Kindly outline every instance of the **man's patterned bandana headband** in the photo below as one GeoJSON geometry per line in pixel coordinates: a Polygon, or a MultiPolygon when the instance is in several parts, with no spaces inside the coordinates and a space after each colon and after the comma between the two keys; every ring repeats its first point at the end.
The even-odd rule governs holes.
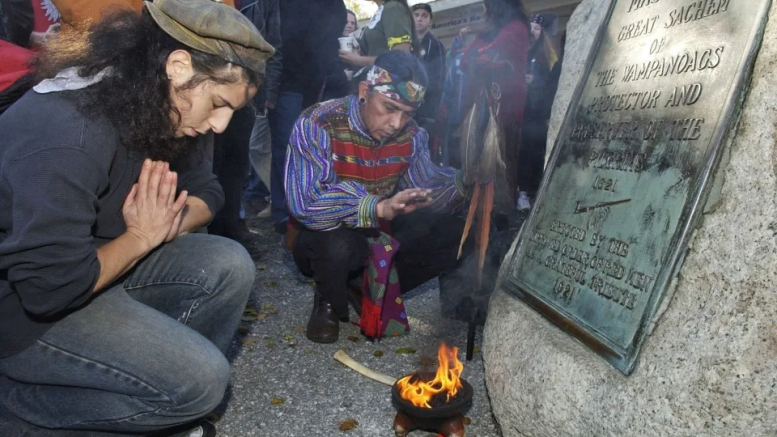
{"type": "Polygon", "coordinates": [[[425,88],[418,84],[408,81],[402,81],[396,76],[378,66],[373,66],[369,71],[367,75],[366,82],[371,89],[391,99],[415,108],[419,107],[423,101],[425,93],[425,88]]]}

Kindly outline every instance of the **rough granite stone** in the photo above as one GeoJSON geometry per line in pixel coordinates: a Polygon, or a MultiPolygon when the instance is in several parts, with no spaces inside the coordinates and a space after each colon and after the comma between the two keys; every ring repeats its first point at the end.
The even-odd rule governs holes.
{"type": "MultiPolygon", "coordinates": [[[[777,155],[775,151],[775,123],[777,112],[777,7],[773,7],[738,126],[717,172],[715,181],[721,191],[713,208],[707,208],[674,287],[674,295],[645,343],[635,372],[627,378],[573,338],[563,332],[521,302],[498,289],[492,299],[484,335],[485,372],[493,409],[505,437],[694,436],[777,436],[777,397],[774,392],[777,385],[777,272],[777,155]]],[[[563,75],[551,125],[551,135],[554,139],[591,44],[592,34],[610,1],[606,0],[585,0],[573,17],[563,75]]]]}
{"type": "Polygon", "coordinates": [[[576,9],[567,26],[568,34],[562,70],[549,124],[548,136],[546,152],[546,162],[549,158],[557,136],[575,90],[582,75],[588,55],[594,42],[597,31],[604,20],[611,0],[584,0],[576,9]]]}

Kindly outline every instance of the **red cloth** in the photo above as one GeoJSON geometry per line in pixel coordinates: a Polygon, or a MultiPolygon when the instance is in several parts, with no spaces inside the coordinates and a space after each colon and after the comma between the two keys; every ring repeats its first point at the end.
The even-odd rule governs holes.
{"type": "Polygon", "coordinates": [[[34,52],[15,45],[4,40],[0,40],[0,92],[4,91],[19,79],[32,71],[28,66],[29,61],[33,57],[34,52]]]}
{"type": "Polygon", "coordinates": [[[353,134],[347,130],[348,126],[344,126],[336,131],[341,135],[333,135],[331,139],[332,147],[332,167],[337,175],[339,181],[354,181],[365,187],[370,194],[379,195],[393,190],[402,175],[406,173],[409,167],[413,152],[412,135],[403,135],[395,141],[390,142],[378,148],[373,148],[368,145],[352,141],[353,134]]]}
{"type": "Polygon", "coordinates": [[[480,35],[466,48],[462,61],[462,70],[469,73],[468,79],[469,83],[466,97],[467,107],[471,106],[475,97],[483,86],[490,86],[491,80],[499,83],[502,89],[502,108],[500,112],[500,119],[507,123],[522,123],[527,91],[525,76],[528,51],[530,46],[528,30],[524,22],[518,21],[512,21],[504,26],[499,32],[493,41],[487,42],[480,35]]]}
{"type": "Polygon", "coordinates": [[[507,181],[509,185],[509,196],[513,198],[517,189],[518,157],[521,140],[521,129],[527,95],[527,89],[525,76],[528,52],[530,45],[528,29],[525,23],[518,21],[512,21],[504,26],[492,41],[487,41],[479,35],[464,51],[461,68],[467,75],[467,89],[464,96],[465,108],[471,108],[477,95],[487,86],[489,90],[495,82],[501,90],[499,121],[504,130],[506,150],[505,160],[507,181]]]}

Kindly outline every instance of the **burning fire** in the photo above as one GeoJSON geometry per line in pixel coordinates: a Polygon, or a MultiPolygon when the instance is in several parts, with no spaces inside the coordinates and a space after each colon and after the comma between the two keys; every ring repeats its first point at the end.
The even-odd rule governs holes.
{"type": "Polygon", "coordinates": [[[458,347],[449,348],[443,341],[438,351],[438,356],[439,366],[434,379],[426,382],[419,379],[415,373],[400,379],[397,383],[400,395],[404,399],[410,401],[414,406],[424,408],[432,408],[430,402],[434,396],[443,393],[447,393],[446,403],[455,397],[459,389],[463,387],[460,380],[460,375],[463,370],[463,364],[458,359],[458,347]]]}

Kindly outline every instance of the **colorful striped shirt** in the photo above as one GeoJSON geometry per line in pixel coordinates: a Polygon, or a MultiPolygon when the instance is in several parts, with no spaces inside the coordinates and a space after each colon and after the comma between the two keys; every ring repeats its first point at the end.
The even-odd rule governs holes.
{"type": "Polygon", "coordinates": [[[294,125],[286,158],[285,183],[288,209],[291,215],[309,229],[323,231],[335,229],[343,225],[352,228],[378,228],[377,203],[399,191],[411,188],[431,189],[433,201],[429,207],[441,212],[455,211],[463,206],[467,191],[458,172],[454,169],[439,167],[430,160],[428,149],[428,134],[412,121],[398,134],[382,145],[371,137],[361,116],[361,108],[355,95],[343,99],[333,100],[316,105],[306,110],[294,125]]]}

